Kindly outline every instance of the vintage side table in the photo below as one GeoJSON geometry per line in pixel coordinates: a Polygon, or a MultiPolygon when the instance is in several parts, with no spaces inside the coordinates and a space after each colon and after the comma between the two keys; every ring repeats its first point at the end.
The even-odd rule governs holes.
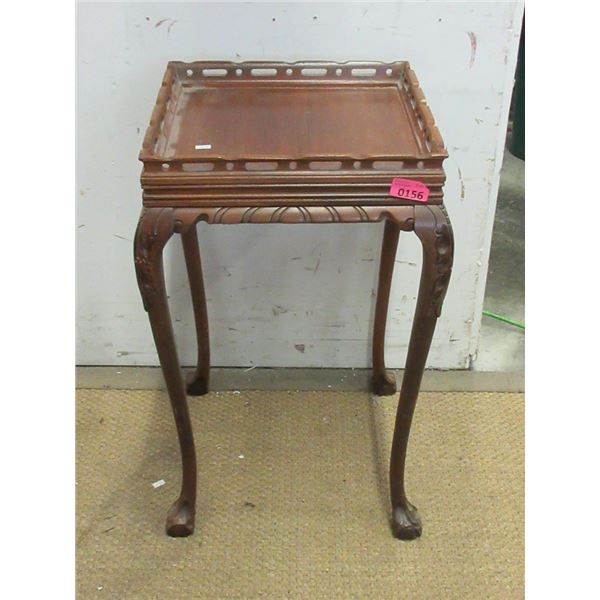
{"type": "Polygon", "coordinates": [[[170,536],[187,536],[194,530],[196,490],[196,458],[186,396],[206,394],[209,380],[209,346],[208,321],[196,226],[199,220],[214,224],[277,223],[348,223],[385,222],[373,335],[373,391],[384,396],[396,393],[394,374],[385,370],[384,337],[392,273],[400,230],[414,231],[422,243],[423,259],[420,287],[397,414],[391,454],[390,477],[393,532],[400,539],[414,539],[422,533],[416,508],[407,500],[404,483],[405,458],[411,422],[429,348],[450,277],[453,252],[452,229],[442,204],[445,176],[441,163],[448,156],[419,84],[408,63],[346,63],[316,62],[287,63],[169,62],[141,150],[143,207],[134,242],[135,268],[144,306],[148,314],[177,427],[182,457],[182,492],[168,513],[166,528],[170,536]],[[186,387],[178,361],[163,275],[162,251],[174,232],[181,235],[193,302],[198,349],[197,367],[186,387]],[[398,177],[424,183],[430,191],[426,204],[389,196],[392,179],[398,177]]]}

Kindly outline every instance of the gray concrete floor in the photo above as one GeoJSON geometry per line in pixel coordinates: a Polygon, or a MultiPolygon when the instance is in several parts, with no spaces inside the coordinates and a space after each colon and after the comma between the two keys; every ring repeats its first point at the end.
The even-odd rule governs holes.
{"type": "MultiPolygon", "coordinates": [[[[247,368],[217,368],[211,368],[210,387],[211,391],[270,390],[310,390],[362,391],[370,389],[371,369],[247,368]]],[[[485,372],[469,370],[443,371],[427,370],[424,375],[421,387],[422,391],[451,391],[522,392],[524,388],[524,377],[523,373],[505,372],[485,372]]],[[[164,389],[164,380],[159,367],[87,367],[79,366],[76,371],[76,387],[98,389],[164,389]]],[[[400,388],[403,372],[398,370],[396,374],[397,387],[400,388]]],[[[188,373],[194,369],[185,369],[188,373]]]]}
{"type": "MultiPolygon", "coordinates": [[[[525,223],[525,196],[524,183],[525,165],[524,161],[515,157],[506,148],[502,169],[491,249],[484,308],[515,320],[524,323],[524,275],[525,253],[524,235],[525,223]]],[[[523,372],[525,359],[525,332],[517,327],[501,322],[484,315],[482,321],[481,335],[477,357],[473,364],[473,368],[478,371],[523,372]]]]}

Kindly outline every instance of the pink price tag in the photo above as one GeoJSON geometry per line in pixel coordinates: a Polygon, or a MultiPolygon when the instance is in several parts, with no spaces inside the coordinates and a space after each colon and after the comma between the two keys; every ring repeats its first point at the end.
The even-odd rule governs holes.
{"type": "Polygon", "coordinates": [[[426,203],[429,196],[429,189],[422,183],[418,181],[409,180],[401,178],[393,178],[389,193],[389,195],[398,198],[416,201],[426,203]]]}

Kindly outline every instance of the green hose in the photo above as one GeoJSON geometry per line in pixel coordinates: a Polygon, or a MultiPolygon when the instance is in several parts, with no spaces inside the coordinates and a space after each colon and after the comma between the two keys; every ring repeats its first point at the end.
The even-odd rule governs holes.
{"type": "Polygon", "coordinates": [[[490,317],[509,324],[524,330],[525,329],[525,325],[519,322],[504,316],[487,310],[483,310],[483,315],[490,317]]]}

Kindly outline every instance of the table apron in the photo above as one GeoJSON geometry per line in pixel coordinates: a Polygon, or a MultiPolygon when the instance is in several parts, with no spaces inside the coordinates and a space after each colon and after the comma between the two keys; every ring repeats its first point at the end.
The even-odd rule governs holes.
{"type": "Polygon", "coordinates": [[[168,208],[164,210],[173,210],[173,219],[176,232],[182,233],[199,221],[204,221],[210,224],[240,224],[244,223],[257,224],[279,223],[290,224],[353,223],[375,223],[388,219],[396,222],[402,230],[409,231],[414,230],[415,210],[416,206],[378,206],[348,205],[324,206],[226,206],[198,208],[168,208]]]}

